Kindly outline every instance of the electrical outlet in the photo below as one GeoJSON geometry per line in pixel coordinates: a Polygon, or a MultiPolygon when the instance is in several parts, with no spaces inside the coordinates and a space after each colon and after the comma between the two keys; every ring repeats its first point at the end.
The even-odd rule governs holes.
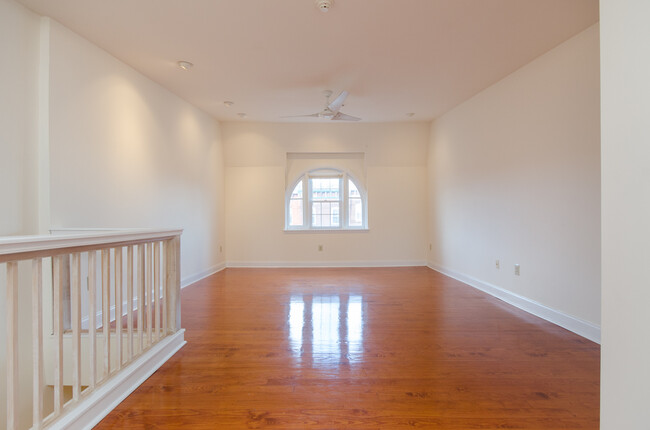
{"type": "Polygon", "coordinates": [[[429,247],[429,251],[433,250],[432,249],[432,245],[430,242],[429,247]]]}
{"type": "Polygon", "coordinates": [[[318,245],[318,251],[323,251],[323,245],[318,245]]]}
{"type": "Polygon", "coordinates": [[[514,274],[518,276],[520,276],[520,266],[519,264],[515,264],[514,269],[514,274]]]}
{"type": "Polygon", "coordinates": [[[497,259],[495,263],[495,265],[496,269],[500,269],[500,261],[497,259]]]}
{"type": "Polygon", "coordinates": [[[218,251],[223,252],[223,248],[220,244],[219,249],[220,250],[218,251]]]}

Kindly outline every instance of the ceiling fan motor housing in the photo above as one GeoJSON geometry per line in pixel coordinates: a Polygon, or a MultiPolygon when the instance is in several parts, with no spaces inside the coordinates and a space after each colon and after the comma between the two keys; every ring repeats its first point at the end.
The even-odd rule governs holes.
{"type": "Polygon", "coordinates": [[[333,4],[333,0],[317,0],[316,3],[317,8],[323,12],[328,12],[330,8],[331,8],[333,4]]]}

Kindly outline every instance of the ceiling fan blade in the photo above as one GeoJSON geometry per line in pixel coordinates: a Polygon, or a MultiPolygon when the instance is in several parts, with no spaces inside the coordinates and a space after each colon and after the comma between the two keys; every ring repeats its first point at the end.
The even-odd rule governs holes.
{"type": "Polygon", "coordinates": [[[341,108],[342,107],[344,102],[348,95],[348,91],[342,91],[336,98],[335,100],[330,103],[327,107],[333,112],[338,112],[341,108]]]}
{"type": "Polygon", "coordinates": [[[339,112],[338,112],[330,119],[333,120],[352,121],[359,121],[362,119],[357,117],[356,117],[339,112]]]}
{"type": "Polygon", "coordinates": [[[281,118],[291,118],[310,117],[319,117],[322,115],[319,113],[313,113],[315,114],[303,115],[299,115],[285,116],[281,116],[281,118]]]}

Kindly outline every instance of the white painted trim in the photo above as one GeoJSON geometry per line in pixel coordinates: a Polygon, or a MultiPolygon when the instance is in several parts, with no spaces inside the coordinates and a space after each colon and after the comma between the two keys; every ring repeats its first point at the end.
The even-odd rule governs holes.
{"type": "MultiPolygon", "coordinates": [[[[95,314],[95,326],[96,328],[101,326],[103,322],[102,309],[98,309],[95,314]]],[[[88,324],[89,320],[89,316],[87,315],[81,318],[81,324],[82,330],[86,330],[89,328],[88,324]]],[[[109,321],[111,322],[115,321],[115,312],[116,308],[115,305],[111,305],[109,309],[110,309],[110,314],[109,321]]],[[[122,304],[123,313],[122,317],[126,316],[128,312],[128,303],[125,299],[122,304]]],[[[132,311],[137,311],[137,303],[134,299],[132,311]]]]}
{"type": "Polygon", "coordinates": [[[320,234],[325,233],[329,234],[334,233],[367,233],[371,230],[368,228],[351,228],[339,228],[335,229],[325,228],[301,228],[283,229],[283,233],[292,233],[290,234],[298,233],[305,234],[313,233],[320,234]]]}
{"type": "Polygon", "coordinates": [[[286,152],[286,159],[324,159],[328,160],[335,159],[365,159],[365,152],[286,152]]]}
{"type": "Polygon", "coordinates": [[[142,228],[102,228],[96,227],[98,228],[51,228],[49,231],[51,235],[72,234],[90,234],[94,233],[117,232],[137,232],[143,230],[142,228]]]}
{"type": "Polygon", "coordinates": [[[205,270],[193,275],[189,276],[181,281],[181,288],[184,288],[200,280],[219,272],[227,267],[225,261],[224,261],[205,270]]]}
{"type": "MultiPolygon", "coordinates": [[[[101,326],[103,319],[102,314],[103,310],[100,309],[95,312],[95,328],[101,326]]],[[[89,327],[88,323],[89,321],[89,314],[81,318],[81,326],[82,330],[87,330],[89,327]]],[[[115,305],[111,305],[109,309],[110,309],[110,319],[109,317],[110,322],[115,321],[115,309],[116,309],[115,305]]],[[[123,305],[124,312],[123,316],[127,314],[128,309],[126,300],[125,302],[124,300],[123,305]]],[[[137,310],[137,305],[135,302],[132,310],[137,310]]]]}
{"type": "Polygon", "coordinates": [[[50,104],[50,77],[51,73],[50,60],[51,49],[50,45],[51,29],[51,19],[47,17],[40,17],[38,81],[38,134],[37,171],[38,230],[39,234],[45,234],[50,226],[51,216],[51,178],[50,173],[51,169],[50,156],[50,115],[51,111],[50,104]]]}
{"type": "Polygon", "coordinates": [[[486,293],[518,308],[577,334],[599,344],[601,340],[601,327],[592,323],[570,315],[555,309],[550,308],[540,303],[497,286],[482,281],[475,278],[443,267],[433,263],[429,263],[428,267],[435,271],[460,281],[470,286],[486,293]]]}
{"type": "MultiPolygon", "coordinates": [[[[222,262],[196,274],[186,278],[181,281],[181,288],[184,288],[198,281],[226,269],[226,262],[222,262]]],[[[95,316],[96,323],[96,327],[101,326],[102,322],[102,310],[98,309],[95,316]]],[[[81,320],[82,329],[87,329],[89,318],[86,314],[81,320]]],[[[115,321],[115,305],[111,305],[110,310],[110,322],[115,321]]],[[[122,306],[123,312],[123,317],[127,315],[128,305],[127,301],[125,299],[122,306]]],[[[133,311],[137,311],[137,304],[134,300],[133,307],[133,311]]]]}
{"type": "Polygon", "coordinates": [[[288,261],[229,261],[226,266],[234,268],[318,268],[323,267],[327,268],[348,267],[403,267],[426,266],[426,262],[417,260],[374,261],[305,261],[304,262],[288,261]]]}
{"type": "Polygon", "coordinates": [[[87,246],[105,246],[109,247],[124,242],[165,240],[181,235],[183,229],[142,229],[140,230],[125,230],[98,232],[90,233],[25,236],[5,237],[0,237],[0,255],[4,255],[15,254],[25,252],[42,251],[87,246]]]}
{"type": "Polygon", "coordinates": [[[364,184],[357,179],[356,175],[347,170],[336,167],[318,167],[313,169],[302,171],[300,175],[295,179],[285,191],[285,221],[284,232],[305,232],[324,231],[328,232],[341,231],[368,231],[368,195],[364,184]],[[328,227],[322,228],[311,226],[312,214],[312,178],[339,178],[340,191],[339,196],[340,211],[339,215],[340,219],[340,227],[328,227]],[[360,194],[360,199],[362,204],[363,220],[362,226],[356,227],[348,225],[349,197],[349,180],[355,185],[360,194]],[[303,192],[303,217],[304,225],[293,227],[289,226],[290,204],[293,191],[300,182],[302,182],[303,192]],[[317,172],[323,172],[321,175],[317,172]]]}
{"type": "Polygon", "coordinates": [[[149,377],[181,348],[186,344],[184,337],[184,328],[160,341],[105,383],[100,386],[77,404],[72,409],[59,419],[48,425],[48,430],[82,430],[91,429],[149,377]]]}

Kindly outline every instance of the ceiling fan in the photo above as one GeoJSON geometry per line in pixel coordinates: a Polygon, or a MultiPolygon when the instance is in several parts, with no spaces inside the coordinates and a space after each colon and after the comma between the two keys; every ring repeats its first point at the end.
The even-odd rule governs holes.
{"type": "Polygon", "coordinates": [[[311,117],[328,119],[335,121],[359,121],[362,119],[340,112],[340,110],[343,106],[343,104],[349,93],[346,91],[342,91],[331,103],[330,98],[333,93],[331,90],[324,90],[323,93],[326,98],[325,106],[320,112],[312,114],[306,115],[284,116],[283,118],[311,117]]]}

